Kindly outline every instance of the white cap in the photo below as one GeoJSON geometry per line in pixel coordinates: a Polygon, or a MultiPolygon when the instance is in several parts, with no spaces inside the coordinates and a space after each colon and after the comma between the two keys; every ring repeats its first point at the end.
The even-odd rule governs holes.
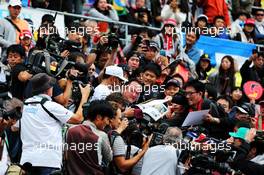
{"type": "Polygon", "coordinates": [[[9,6],[18,6],[22,7],[22,3],[21,0],[10,0],[9,2],[9,6]]]}
{"type": "Polygon", "coordinates": [[[121,67],[115,66],[107,66],[105,72],[106,75],[109,75],[114,76],[124,81],[128,81],[124,76],[123,69],[121,67]]]}
{"type": "Polygon", "coordinates": [[[200,14],[197,18],[197,20],[201,18],[205,18],[208,22],[208,17],[206,15],[202,14],[200,14]]]}

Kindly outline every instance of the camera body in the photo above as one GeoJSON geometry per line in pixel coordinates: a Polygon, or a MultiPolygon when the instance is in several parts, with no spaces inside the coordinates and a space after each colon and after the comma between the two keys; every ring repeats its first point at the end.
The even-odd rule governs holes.
{"type": "Polygon", "coordinates": [[[0,118],[2,118],[6,120],[12,119],[17,120],[18,120],[22,117],[21,108],[19,107],[13,109],[9,111],[7,111],[4,107],[4,103],[7,99],[8,100],[12,99],[12,96],[10,92],[3,92],[5,93],[0,93],[0,118]]]}

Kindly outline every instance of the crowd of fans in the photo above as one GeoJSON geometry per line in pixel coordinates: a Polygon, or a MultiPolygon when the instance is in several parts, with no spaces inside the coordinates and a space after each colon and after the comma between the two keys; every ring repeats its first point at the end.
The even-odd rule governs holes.
{"type": "MultiPolygon", "coordinates": [[[[63,174],[131,174],[135,175],[162,174],[196,174],[188,170],[197,166],[190,166],[193,161],[180,162],[182,150],[175,148],[185,136],[185,130],[182,126],[188,114],[196,111],[209,110],[199,127],[204,129],[207,135],[224,143],[228,143],[236,153],[229,165],[235,171],[240,171],[245,174],[264,174],[264,117],[264,94],[259,98],[248,96],[244,87],[247,82],[254,81],[264,87],[264,51],[261,51],[264,37],[264,11],[259,0],[230,1],[218,0],[128,0],[125,7],[118,11],[114,7],[115,1],[98,0],[84,13],[83,0],[49,1],[31,1],[32,7],[38,7],[81,14],[86,13],[90,16],[108,20],[109,23],[90,20],[77,20],[73,18],[65,18],[65,23],[68,28],[66,40],[60,37],[53,15],[46,14],[42,18],[40,28],[32,31],[27,21],[18,17],[22,8],[21,0],[10,0],[8,7],[9,16],[0,20],[0,45],[1,49],[0,76],[0,174],[10,173],[12,167],[18,164],[24,174],[34,175],[63,174]],[[260,45],[238,69],[236,58],[228,55],[222,57],[219,67],[215,65],[205,49],[203,55],[196,45],[201,35],[223,39],[233,40],[260,45]],[[150,132],[144,130],[149,126],[143,126],[147,114],[138,105],[156,99],[163,100],[168,111],[158,120],[159,126],[167,125],[159,144],[153,145],[158,140],[153,128],[150,132]],[[128,32],[132,39],[125,45],[119,38],[125,35],[121,28],[110,21],[122,21],[142,25],[142,28],[130,27],[128,32]],[[179,31],[186,32],[184,46],[179,31]],[[150,30],[146,26],[161,28],[159,32],[150,30]],[[8,91],[12,94],[12,98],[8,99],[8,91]]],[[[211,145],[207,142],[202,145],[211,145]]]]}

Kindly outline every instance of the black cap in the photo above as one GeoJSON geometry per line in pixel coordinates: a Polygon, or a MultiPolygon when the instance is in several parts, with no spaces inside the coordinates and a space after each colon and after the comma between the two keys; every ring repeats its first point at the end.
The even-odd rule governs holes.
{"type": "Polygon", "coordinates": [[[45,73],[41,73],[34,75],[30,80],[30,81],[32,84],[32,93],[35,95],[39,94],[52,87],[53,87],[56,82],[56,80],[45,73]]]}
{"type": "Polygon", "coordinates": [[[210,58],[208,54],[204,54],[199,58],[202,60],[210,62],[210,58]]]}
{"type": "Polygon", "coordinates": [[[165,86],[165,89],[169,87],[169,86],[173,86],[180,87],[180,82],[174,79],[172,79],[168,81],[165,86]]]}
{"type": "Polygon", "coordinates": [[[171,102],[177,104],[182,105],[186,106],[184,105],[188,105],[188,103],[187,98],[182,94],[178,93],[174,96],[173,97],[171,102]]]}
{"type": "Polygon", "coordinates": [[[157,43],[154,41],[150,41],[149,43],[149,47],[151,48],[155,48],[158,52],[159,51],[159,47],[158,43],[157,43]]]}

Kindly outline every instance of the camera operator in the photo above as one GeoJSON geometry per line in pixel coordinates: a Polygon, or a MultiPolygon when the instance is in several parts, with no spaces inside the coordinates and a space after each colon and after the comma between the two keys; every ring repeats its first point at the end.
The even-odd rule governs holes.
{"type": "Polygon", "coordinates": [[[171,127],[167,128],[166,132],[163,137],[163,145],[159,145],[149,148],[145,155],[143,159],[142,174],[146,175],[157,174],[164,174],[165,171],[167,175],[180,175],[178,167],[177,169],[178,159],[180,154],[178,150],[174,147],[182,138],[182,133],[180,129],[176,127],[171,127]]]}
{"type": "Polygon", "coordinates": [[[239,170],[243,173],[247,175],[256,174],[263,174],[264,172],[264,166],[254,162],[246,160],[248,154],[250,150],[250,143],[252,143],[256,135],[256,130],[254,129],[250,129],[242,127],[238,129],[239,130],[235,133],[230,133],[230,135],[234,138],[233,141],[232,146],[233,144],[233,149],[237,151],[236,155],[233,162],[230,164],[233,169],[239,170]]]}
{"type": "Polygon", "coordinates": [[[29,73],[26,67],[23,63],[26,56],[24,48],[20,45],[11,45],[7,50],[7,58],[8,64],[11,68],[11,85],[10,90],[13,96],[21,100],[25,99],[24,98],[24,92],[27,85],[28,81],[32,76],[33,75],[29,73]]]}
{"type": "Polygon", "coordinates": [[[32,93],[35,95],[25,101],[23,110],[22,115],[22,119],[16,124],[16,128],[20,128],[21,138],[23,143],[22,150],[21,164],[29,161],[32,165],[31,174],[48,174],[52,172],[52,171],[61,167],[62,159],[62,125],[66,123],[76,124],[83,122],[82,106],[87,100],[90,92],[90,88],[88,84],[85,88],[80,86],[82,97],[80,104],[76,113],[74,114],[59,104],[55,102],[53,102],[51,98],[54,84],[54,79],[50,77],[44,73],[39,73],[32,77],[30,81],[32,82],[32,93]]]}
{"type": "Polygon", "coordinates": [[[16,148],[16,144],[20,141],[16,139],[20,138],[19,137],[19,134],[15,135],[12,133],[11,128],[21,116],[20,110],[22,109],[23,103],[19,100],[15,98],[7,100],[4,100],[2,106],[7,115],[7,118],[4,117],[3,111],[1,111],[0,118],[0,174],[4,174],[5,173],[8,166],[11,162],[13,163],[17,162],[21,155],[21,150],[15,150],[16,148]]]}

